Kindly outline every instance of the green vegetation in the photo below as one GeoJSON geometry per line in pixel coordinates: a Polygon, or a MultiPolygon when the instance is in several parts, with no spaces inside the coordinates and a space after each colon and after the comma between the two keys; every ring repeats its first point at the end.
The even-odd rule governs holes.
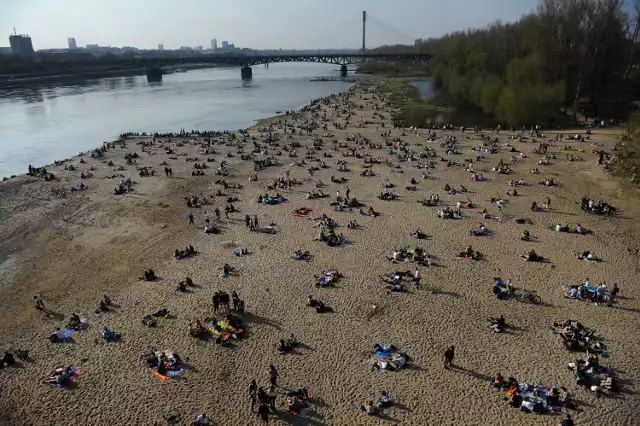
{"type": "MultiPolygon", "coordinates": [[[[538,124],[550,126],[560,124],[568,115],[582,119],[597,117],[625,117],[629,110],[629,102],[640,95],[640,0],[635,0],[635,13],[626,13],[624,0],[540,0],[537,10],[514,23],[496,23],[484,29],[456,32],[440,38],[428,40],[413,49],[434,55],[430,65],[434,81],[447,92],[456,106],[480,108],[504,124],[516,126],[538,124]]],[[[384,46],[379,52],[401,51],[398,46],[384,46]]],[[[401,75],[402,70],[395,71],[402,64],[394,64],[391,69],[401,75]]]]}
{"type": "Polygon", "coordinates": [[[438,99],[426,100],[421,100],[417,89],[409,84],[413,79],[409,78],[402,78],[400,79],[391,79],[383,80],[380,84],[379,89],[384,92],[389,94],[389,101],[395,110],[392,117],[394,121],[402,122],[404,126],[411,126],[424,127],[425,124],[432,121],[437,121],[439,116],[451,110],[450,108],[439,106],[438,99]]]}
{"type": "Polygon", "coordinates": [[[612,171],[617,175],[629,177],[631,182],[640,186],[640,111],[636,111],[630,118],[627,130],[616,147],[615,159],[612,163],[612,171]]]}
{"type": "Polygon", "coordinates": [[[394,62],[379,62],[373,61],[364,63],[357,65],[357,73],[364,74],[373,74],[386,77],[397,77],[424,76],[430,73],[431,69],[429,65],[424,63],[412,64],[405,64],[394,62]]]}

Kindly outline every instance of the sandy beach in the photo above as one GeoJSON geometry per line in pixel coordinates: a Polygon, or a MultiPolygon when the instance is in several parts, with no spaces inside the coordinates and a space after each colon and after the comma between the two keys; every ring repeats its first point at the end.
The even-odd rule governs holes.
{"type": "Polygon", "coordinates": [[[483,133],[496,141],[496,152],[476,161],[482,136],[472,130],[437,130],[435,141],[427,141],[428,130],[393,129],[383,93],[374,94],[375,86],[360,86],[302,113],[297,121],[287,116],[253,125],[246,143],[221,136],[210,147],[216,154],[201,154],[208,145],[199,136],[146,138],[132,136],[99,158],[75,157],[61,165],[47,167],[57,180],[21,175],[0,185],[0,349],[29,349],[31,360],[0,370],[0,425],[166,425],[170,416],[187,425],[205,411],[214,425],[258,425],[263,423],[251,407],[248,390],[252,378],[267,391],[269,383],[268,366],[273,363],[278,372],[277,412],[270,414],[269,425],[505,425],[509,424],[556,425],[564,414],[526,414],[508,405],[505,393],[491,386],[497,372],[527,383],[568,388],[573,394],[578,408],[570,411],[578,425],[631,425],[637,423],[640,337],[636,332],[639,324],[640,223],[638,190],[605,173],[598,163],[598,149],[611,152],[616,142],[614,134],[593,134],[587,142],[556,141],[555,133],[517,141],[514,132],[483,133]],[[567,364],[586,355],[567,351],[551,326],[568,318],[597,331],[610,355],[599,362],[615,370],[622,389],[600,396],[578,385],[567,364]],[[189,323],[213,316],[212,295],[217,290],[236,291],[245,304],[245,335],[226,347],[190,336],[189,323]],[[379,277],[393,271],[415,271],[415,264],[393,264],[387,258],[399,246],[421,247],[436,259],[437,267],[420,266],[421,288],[409,283],[407,292],[389,292],[379,277]],[[586,281],[619,285],[620,295],[612,306],[565,298],[561,286],[586,281]],[[179,352],[187,371],[176,380],[161,380],[139,357],[149,348],[179,352]],[[373,371],[369,362],[376,344],[394,345],[410,356],[410,365],[398,371],[373,371]],[[540,295],[542,304],[497,299],[492,290],[494,276],[540,295]],[[314,217],[324,214],[336,220],[348,244],[332,247],[319,241],[314,217]],[[328,203],[348,189],[353,197],[381,214],[377,217],[337,211],[328,203]],[[88,330],[73,333],[73,342],[51,343],[47,338],[74,313],[86,319],[88,330]],[[415,161],[399,161],[396,138],[404,142],[407,153],[435,149],[434,169],[417,169],[415,161]],[[286,391],[307,387],[313,395],[309,408],[294,416],[286,411],[286,391]],[[70,388],[55,388],[43,382],[60,365],[76,366],[81,371],[70,388]],[[395,403],[381,416],[367,416],[359,406],[376,398],[386,389],[395,403]],[[619,213],[605,216],[584,213],[579,206],[583,195],[612,204],[619,213]],[[275,155],[279,165],[254,172],[251,160],[242,160],[238,148],[248,155],[255,149],[251,137],[260,145],[253,158],[275,155]],[[398,166],[372,164],[373,177],[362,176],[364,158],[345,157],[342,145],[398,166]],[[438,219],[436,211],[470,198],[476,208],[462,208],[463,220],[438,219]],[[345,275],[334,287],[316,288],[314,276],[329,267],[345,275]],[[328,126],[285,138],[282,123],[296,127],[306,119],[328,126]],[[279,232],[272,235],[250,231],[245,225],[245,215],[257,216],[261,226],[275,223],[279,232]],[[159,319],[155,329],[140,324],[143,317],[164,307],[175,317],[159,319]],[[275,346],[294,332],[301,344],[291,353],[281,354],[275,346]],[[288,189],[266,189],[276,179],[287,173],[301,183],[288,189]],[[331,304],[335,312],[320,314],[306,305],[308,295],[331,304]],[[557,223],[593,230],[591,236],[554,232],[557,223]],[[509,326],[504,333],[492,333],[486,321],[502,314],[509,326]],[[538,165],[542,155],[532,153],[541,141],[549,143],[550,165],[538,165]],[[455,369],[442,370],[443,352],[455,344],[455,369]],[[274,206],[256,202],[263,195],[281,193],[288,201],[274,206]],[[127,177],[134,181],[131,193],[115,196],[113,187],[127,177]],[[189,259],[175,260],[173,251],[191,245],[200,253],[189,259]],[[386,179],[393,183],[398,200],[378,199],[386,179]],[[484,255],[479,262],[455,256],[470,245],[484,255]],[[459,155],[447,155],[441,144],[446,136],[455,137],[459,155]],[[105,326],[123,335],[120,342],[106,343],[100,335],[105,326]],[[519,256],[533,249],[551,262],[529,263],[519,256]],[[210,204],[189,209],[184,197],[205,196],[210,204]],[[196,285],[188,293],[176,292],[176,285],[188,275],[196,285]],[[473,168],[487,180],[474,183],[463,162],[473,158],[473,168]],[[263,143],[266,125],[279,137],[279,147],[263,143]],[[103,294],[115,303],[110,312],[95,313],[103,294]],[[346,140],[356,134],[382,146],[381,150],[346,140]],[[327,165],[310,176],[308,168],[319,163],[305,156],[309,150],[327,165]],[[204,176],[193,176],[192,156],[207,165],[204,176]],[[428,208],[416,202],[437,193],[441,206],[428,208]],[[321,180],[327,198],[305,199],[321,180]],[[602,262],[580,261],[575,254],[593,250],[602,262]],[[203,232],[206,217],[222,229],[220,235],[203,232]],[[150,283],[137,279],[150,267],[160,279],[150,283]],[[482,222],[492,235],[477,237],[468,234],[482,222]],[[506,175],[490,171],[501,160],[514,171],[506,175]],[[507,196],[509,180],[521,180],[517,196],[507,196]],[[312,261],[292,260],[295,250],[310,251],[312,261]],[[530,211],[532,200],[541,205],[550,197],[549,211],[530,211]],[[238,274],[221,278],[219,269],[227,262],[238,274]],[[225,218],[226,198],[235,196],[235,211],[225,218]],[[33,295],[40,293],[47,311],[35,310],[33,295]],[[446,184],[469,191],[449,196],[443,189],[446,184]],[[300,206],[314,209],[307,218],[293,215],[300,206]],[[139,167],[155,169],[156,176],[139,177],[139,167]],[[137,164],[125,165],[124,155],[136,152],[137,164]],[[230,176],[214,175],[224,159],[230,176]],[[288,157],[285,147],[295,141],[297,157],[288,157]],[[336,160],[347,160],[348,172],[337,171],[336,160]],[[560,184],[552,188],[537,183],[551,177],[560,184]],[[251,254],[237,258],[232,248],[247,248],[251,254]],[[410,235],[418,228],[429,236],[419,241],[410,235]],[[82,182],[89,188],[73,193],[69,188],[82,182]],[[534,239],[528,242],[519,239],[526,228],[534,239]],[[348,179],[344,184],[331,183],[331,175],[348,179]],[[243,188],[224,189],[218,179],[243,188]],[[312,148],[314,136],[324,143],[317,151],[312,148]],[[347,229],[350,220],[357,220],[361,229],[347,229]],[[163,161],[173,170],[172,177],[165,176],[163,161]],[[82,180],[79,173],[89,171],[94,177],[82,180]],[[566,155],[580,156],[584,161],[569,161],[566,155]],[[517,218],[531,219],[529,224],[515,224],[517,218]],[[390,130],[389,147],[381,134],[390,130]],[[505,199],[502,209],[491,198],[505,199]],[[416,192],[406,189],[415,178],[416,192]],[[217,222],[215,208],[223,211],[217,222]]]}

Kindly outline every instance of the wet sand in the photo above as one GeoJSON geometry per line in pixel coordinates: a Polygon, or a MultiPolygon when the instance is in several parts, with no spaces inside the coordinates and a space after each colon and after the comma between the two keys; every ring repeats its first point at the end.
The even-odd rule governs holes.
{"type": "MultiPolygon", "coordinates": [[[[602,171],[592,148],[602,145],[609,152],[616,142],[611,135],[594,135],[588,142],[553,142],[548,151],[558,156],[551,166],[537,166],[540,156],[530,153],[538,144],[511,142],[528,157],[512,164],[506,147],[474,165],[489,181],[472,183],[464,168],[438,162],[430,180],[420,180],[421,172],[410,162],[400,162],[402,175],[385,165],[373,165],[376,177],[360,177],[363,161],[332,150],[331,137],[317,154],[329,167],[310,178],[305,167],[289,166],[303,158],[312,136],[296,136],[299,158],[277,157],[282,165],[258,172],[258,182],[247,180],[253,171],[250,161],[241,161],[235,146],[214,146],[218,155],[200,155],[200,142],[177,147],[163,139],[143,152],[135,137],[97,159],[71,159],[78,171],[64,171],[64,166],[48,167],[61,180],[52,182],[24,175],[0,184],[0,346],[30,349],[33,361],[0,371],[0,425],[165,425],[167,416],[179,414],[184,425],[205,411],[217,426],[262,424],[250,408],[247,389],[252,378],[268,389],[268,366],[273,363],[279,371],[280,392],[307,386],[314,396],[310,409],[301,416],[285,415],[285,396],[278,395],[278,415],[272,413],[269,424],[340,425],[366,424],[441,425],[557,424],[561,417],[523,413],[508,406],[503,394],[490,386],[496,372],[528,382],[571,388],[581,409],[572,413],[579,425],[632,425],[638,414],[635,382],[640,378],[637,275],[640,271],[638,193],[602,171]],[[618,370],[625,383],[623,393],[601,399],[577,386],[566,364],[581,355],[567,352],[549,326],[568,317],[601,333],[612,355],[601,362],[618,370]],[[211,295],[216,290],[236,291],[246,303],[247,336],[227,347],[194,339],[188,332],[189,322],[212,315],[211,295]],[[386,259],[398,245],[420,246],[436,257],[441,267],[421,268],[423,289],[388,294],[378,276],[394,270],[413,270],[413,265],[394,265],[386,259]],[[237,195],[239,212],[221,220],[222,234],[209,236],[203,232],[205,216],[215,220],[214,207],[224,210],[226,197],[211,197],[213,205],[190,210],[183,199],[190,194],[213,194],[220,189],[213,172],[226,153],[231,153],[228,182],[244,185],[244,189],[223,191],[229,196],[237,195]],[[612,308],[563,298],[561,286],[585,280],[619,284],[622,296],[612,308]],[[138,357],[149,347],[175,350],[187,361],[188,370],[179,380],[161,381],[138,357]],[[329,185],[321,190],[330,194],[350,188],[351,196],[382,213],[378,218],[333,210],[328,199],[305,200],[305,195],[319,180],[329,185]],[[318,235],[313,220],[292,215],[302,205],[335,218],[350,244],[334,248],[313,240],[318,235]],[[412,357],[412,367],[398,372],[372,371],[367,362],[375,343],[394,344],[412,357]],[[540,294],[542,306],[497,300],[491,291],[492,278],[497,276],[540,294]],[[480,207],[465,210],[466,220],[437,219],[436,210],[415,202],[437,192],[444,206],[469,197],[480,207]],[[51,344],[46,337],[64,324],[72,312],[87,318],[89,330],[73,333],[74,343],[51,344]],[[42,383],[53,369],[62,363],[82,368],[73,389],[57,389],[42,383]],[[359,405],[376,396],[387,389],[397,403],[382,420],[360,413],[359,405]],[[583,194],[612,203],[621,213],[614,217],[592,216],[579,210],[583,194]],[[316,289],[313,278],[324,268],[335,268],[346,275],[335,288],[316,289]],[[139,178],[135,164],[116,172],[105,161],[124,165],[123,155],[137,151],[139,166],[152,166],[159,175],[139,178]],[[282,231],[274,236],[247,231],[244,214],[257,215],[261,225],[275,222],[282,231]],[[263,187],[286,170],[303,183],[288,190],[268,190],[263,187]],[[120,179],[103,179],[114,172],[136,181],[132,194],[113,195],[113,187],[120,179]],[[275,343],[294,332],[303,345],[291,354],[279,355],[275,343]],[[176,317],[160,320],[157,329],[142,326],[141,317],[164,307],[176,317]],[[549,228],[560,222],[595,230],[589,237],[555,232],[549,228]],[[492,334],[485,319],[502,314],[513,327],[508,333],[492,334]],[[336,312],[321,315],[305,305],[308,294],[330,303],[336,312]],[[216,159],[204,176],[192,177],[192,156],[216,159]],[[443,351],[454,343],[458,370],[441,370],[443,351]],[[393,182],[400,197],[397,201],[378,200],[385,178],[393,182]],[[455,256],[470,244],[485,255],[483,262],[466,261],[455,256]],[[281,192],[290,201],[280,205],[257,204],[257,196],[281,192]],[[92,165],[95,169],[85,192],[67,192],[92,165]],[[492,217],[500,214],[491,197],[508,199],[500,220],[482,219],[479,213],[485,206],[492,217]],[[191,244],[201,253],[193,259],[174,260],[173,251],[191,244]],[[518,256],[531,249],[551,260],[550,264],[527,263],[518,256]],[[123,334],[122,342],[105,344],[99,336],[104,326],[123,334]],[[105,293],[119,306],[110,313],[93,313],[105,293]],[[604,262],[591,263],[575,260],[574,253],[592,249],[604,262]],[[175,292],[176,284],[189,275],[198,286],[189,294],[175,292]],[[523,179],[531,185],[518,188],[519,197],[507,197],[509,179],[523,179]],[[558,146],[578,148],[585,161],[569,162],[558,146]],[[495,235],[470,238],[468,231],[482,221],[495,235]],[[501,158],[515,170],[511,175],[492,174],[491,169],[501,158]],[[548,195],[552,199],[551,212],[530,212],[531,201],[543,203],[548,195]],[[238,269],[239,276],[220,278],[218,269],[225,261],[238,269]],[[295,249],[309,250],[315,257],[308,263],[290,259],[295,249]],[[465,185],[470,192],[450,197],[442,190],[446,183],[456,188],[465,185]],[[32,296],[41,292],[48,314],[34,310],[32,296]],[[162,279],[148,283],[137,279],[149,267],[162,279]],[[547,189],[536,182],[550,176],[561,186],[547,189]],[[414,240],[409,234],[418,227],[429,235],[428,240],[414,240]],[[247,247],[252,254],[238,259],[230,247],[247,247]],[[337,172],[337,159],[347,160],[351,172],[337,172]],[[347,184],[330,184],[330,175],[348,177],[347,184]],[[521,242],[520,233],[527,228],[536,242],[521,242]],[[531,218],[533,225],[516,225],[512,218],[531,218]],[[164,177],[162,160],[173,169],[173,178],[164,177]],[[418,182],[416,192],[404,190],[413,176],[418,182]],[[358,230],[347,229],[347,223],[355,218],[363,227],[358,230]],[[194,213],[196,226],[188,225],[188,214],[194,213]],[[64,197],[52,193],[52,188],[62,188],[64,197]],[[175,154],[165,154],[166,146],[174,146],[175,154]],[[541,175],[527,173],[536,166],[541,175]],[[326,150],[334,158],[321,158],[326,150]]],[[[462,154],[450,157],[459,162],[476,156],[469,150],[481,144],[473,132],[439,131],[437,142],[426,142],[426,129],[417,135],[394,130],[391,136],[403,139],[416,153],[431,145],[443,156],[439,143],[446,134],[456,135],[462,154]]],[[[381,133],[391,126],[385,111],[385,130],[373,124],[360,128],[332,129],[334,109],[326,107],[330,130],[315,130],[314,135],[332,133],[341,144],[356,132],[384,145],[381,133]]],[[[359,87],[350,99],[363,106],[350,121],[374,120],[368,94],[359,87]]],[[[392,159],[387,150],[358,147],[359,152],[392,159]]],[[[500,134],[501,145],[513,134],[500,134]]],[[[256,125],[249,131],[261,141],[256,125]]]]}

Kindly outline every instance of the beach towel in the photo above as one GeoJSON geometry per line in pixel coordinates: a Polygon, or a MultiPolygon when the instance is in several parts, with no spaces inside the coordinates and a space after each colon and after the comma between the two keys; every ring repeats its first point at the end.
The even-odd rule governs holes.
{"type": "Polygon", "coordinates": [[[153,374],[160,378],[164,380],[169,380],[180,376],[185,373],[185,369],[181,367],[177,370],[167,370],[166,375],[163,375],[158,372],[157,369],[153,369],[153,374]]]}
{"type": "Polygon", "coordinates": [[[63,342],[68,341],[73,331],[70,329],[63,329],[65,330],[60,330],[56,332],[56,334],[59,340],[63,342]]]}

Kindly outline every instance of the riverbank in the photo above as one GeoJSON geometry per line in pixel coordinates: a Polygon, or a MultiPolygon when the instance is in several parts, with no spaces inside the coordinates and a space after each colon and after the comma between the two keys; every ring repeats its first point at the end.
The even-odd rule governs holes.
{"type": "Polygon", "coordinates": [[[145,76],[120,77],[49,85],[36,85],[26,88],[0,91],[0,110],[3,116],[3,124],[0,128],[0,177],[23,173],[27,164],[37,166],[51,163],[57,159],[77,154],[125,132],[163,132],[195,129],[237,130],[254,124],[254,120],[271,116],[277,112],[300,107],[315,98],[344,90],[348,85],[340,81],[317,83],[308,81],[310,76],[331,75],[333,66],[321,64],[275,64],[269,70],[259,67],[254,72],[254,81],[241,82],[237,68],[219,68],[189,71],[165,76],[162,82],[149,83],[145,76]]]}
{"type": "Polygon", "coordinates": [[[551,134],[532,142],[508,131],[496,136],[495,152],[476,161],[482,134],[438,131],[435,142],[426,142],[427,133],[392,129],[390,95],[361,85],[299,115],[272,121],[270,131],[259,131],[265,122],[248,128],[245,142],[239,132],[208,143],[200,136],[129,139],[98,158],[78,157],[48,170],[58,177],[54,182],[24,175],[0,184],[0,216],[7,225],[0,228],[0,340],[2,347],[29,349],[32,361],[2,371],[0,424],[17,425],[165,424],[170,415],[187,425],[204,411],[217,424],[261,425],[246,395],[252,378],[267,392],[269,364],[277,368],[276,409],[269,416],[272,424],[379,424],[381,419],[361,412],[359,406],[387,390],[395,403],[381,418],[407,425],[501,425],[516,424],[547,425],[560,419],[557,415],[526,414],[509,406],[504,393],[490,386],[497,372],[531,383],[569,389],[579,407],[573,413],[577,424],[631,424],[637,416],[640,337],[629,331],[640,309],[640,290],[633,284],[638,264],[639,198],[597,166],[596,147],[610,152],[616,141],[607,135],[593,135],[588,142],[555,141],[551,134]],[[622,391],[601,398],[577,384],[567,364],[583,354],[566,352],[559,336],[549,331],[553,323],[568,317],[596,330],[605,340],[609,356],[600,362],[617,370],[622,391]],[[212,293],[236,291],[245,304],[243,337],[227,346],[189,336],[189,324],[222,313],[212,311],[212,293]],[[588,278],[594,283],[620,284],[620,297],[612,307],[563,298],[561,286],[588,278]],[[149,348],[179,352],[186,368],[179,379],[162,380],[138,357],[149,348]],[[397,371],[377,371],[370,363],[375,343],[394,345],[411,357],[407,367],[397,371]],[[491,289],[496,275],[542,297],[541,306],[496,298],[491,289]],[[317,240],[316,216],[333,216],[349,244],[331,247],[317,240]],[[440,266],[392,263],[387,259],[398,246],[421,246],[440,266]],[[89,329],[72,333],[73,343],[52,343],[46,338],[74,312],[85,319],[89,329]],[[396,270],[413,272],[420,269],[422,285],[407,282],[407,292],[393,292],[381,285],[380,276],[396,270]],[[81,369],[71,389],[55,388],[43,383],[59,364],[81,369]],[[618,207],[619,216],[586,215],[576,203],[585,194],[618,207]],[[338,190],[380,213],[376,218],[358,211],[337,211],[330,204],[338,190]],[[305,387],[313,394],[309,408],[293,415],[287,411],[287,392],[305,387]],[[466,219],[440,220],[434,211],[471,197],[476,208],[460,208],[466,219]],[[412,152],[417,156],[428,148],[436,151],[433,168],[417,169],[417,161],[400,161],[399,156],[412,152]],[[316,275],[326,268],[339,270],[345,276],[332,288],[315,287],[316,275]],[[595,232],[590,236],[552,231],[556,223],[579,224],[595,232]],[[251,232],[245,224],[245,215],[256,216],[262,227],[274,222],[276,234],[251,232]],[[509,327],[505,333],[493,333],[486,325],[487,318],[503,314],[509,327]],[[549,153],[556,156],[547,167],[537,164],[542,156],[532,152],[542,140],[549,143],[549,153]],[[301,344],[291,353],[279,353],[277,343],[294,332],[301,344]],[[306,305],[308,294],[331,305],[335,312],[321,314],[306,305]],[[164,308],[173,315],[157,319],[155,329],[141,324],[142,317],[164,308]],[[479,263],[455,257],[470,244],[485,256],[479,263]],[[518,256],[533,248],[552,263],[529,263],[518,256]],[[442,370],[442,354],[455,344],[455,369],[442,370]],[[175,260],[173,251],[191,245],[200,253],[189,259],[175,260]],[[456,138],[460,155],[447,155],[441,145],[447,136],[456,138]],[[256,202],[263,194],[281,194],[289,201],[274,205],[256,202]],[[390,202],[379,198],[387,179],[400,198],[390,202]],[[120,342],[107,343],[100,337],[105,326],[123,335],[120,342]],[[252,162],[271,155],[279,165],[255,171],[252,162]],[[115,196],[113,187],[127,178],[133,181],[131,193],[115,196]],[[492,234],[473,238],[468,231],[482,221],[492,234]],[[508,177],[490,171],[500,159],[514,171],[508,177]],[[604,260],[591,263],[574,258],[588,249],[604,260]],[[115,303],[108,313],[95,310],[106,293],[115,303]],[[487,180],[471,182],[465,157],[487,180]],[[432,209],[417,202],[438,193],[441,206],[432,209]],[[548,196],[552,203],[549,211],[531,212],[532,200],[542,204],[548,196]],[[314,258],[306,262],[291,259],[296,250],[309,251],[314,258]],[[33,294],[42,294],[46,312],[31,307],[33,294]],[[278,179],[296,179],[290,188],[268,188],[278,179]],[[151,283],[137,279],[150,267],[159,278],[151,283]],[[181,293],[175,287],[188,276],[196,285],[181,293]],[[208,200],[206,205],[188,208],[184,197],[208,200]],[[320,189],[331,197],[307,200],[306,193],[320,189]],[[525,179],[515,198],[507,181],[525,179]],[[536,182],[551,176],[561,185],[549,188],[536,182]],[[227,262],[237,273],[223,278],[219,270],[227,262]],[[302,206],[314,209],[307,218],[292,214],[302,206]],[[469,192],[452,195],[442,190],[446,184],[469,192]],[[419,227],[428,237],[417,241],[410,234],[419,227]],[[519,240],[524,228],[532,234],[532,243],[519,240]],[[218,227],[220,234],[204,234],[206,224],[218,227]],[[511,146],[526,156],[511,161],[511,146]],[[234,247],[248,248],[249,255],[235,256],[234,247]],[[225,208],[233,197],[234,212],[225,217],[225,208]],[[228,176],[215,175],[224,160],[228,176]],[[140,176],[140,168],[156,171],[152,176],[140,176]],[[123,157],[134,154],[136,163],[127,165],[123,157]],[[346,227],[351,220],[360,223],[359,230],[346,227]],[[87,190],[68,190],[83,181],[87,190]],[[347,172],[338,170],[338,161],[346,161],[347,172]],[[331,176],[348,179],[343,185],[332,181],[331,176]],[[568,154],[583,157],[583,161],[568,161],[568,154]],[[531,219],[527,225],[516,224],[515,218],[531,219]],[[504,197],[503,208],[489,200],[504,197]],[[540,176],[528,173],[537,166],[540,176]],[[352,150],[360,157],[343,155],[352,150]]]}

